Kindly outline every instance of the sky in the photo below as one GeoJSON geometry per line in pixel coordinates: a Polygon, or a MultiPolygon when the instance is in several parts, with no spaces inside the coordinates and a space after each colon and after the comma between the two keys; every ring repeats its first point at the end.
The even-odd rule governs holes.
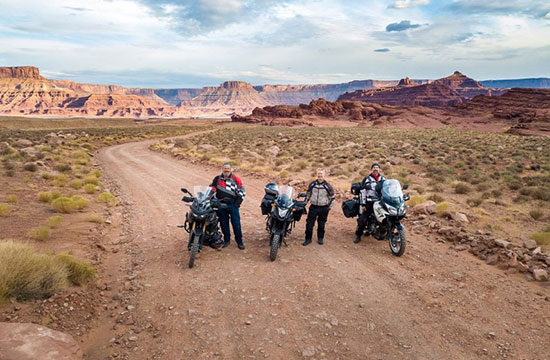
{"type": "Polygon", "coordinates": [[[369,1],[349,0],[85,0],[0,0],[0,66],[38,66],[45,77],[90,83],[115,84],[132,87],[185,88],[217,85],[226,80],[248,81],[255,85],[271,84],[337,83],[363,79],[398,80],[406,76],[418,79],[432,79],[450,75],[456,70],[479,80],[533,77],[550,77],[550,1],[512,0],[410,0],[369,1]]]}

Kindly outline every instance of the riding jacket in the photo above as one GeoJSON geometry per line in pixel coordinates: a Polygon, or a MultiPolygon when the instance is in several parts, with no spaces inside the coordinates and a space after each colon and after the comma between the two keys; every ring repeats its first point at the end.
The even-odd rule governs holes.
{"type": "Polygon", "coordinates": [[[310,201],[312,205],[317,206],[331,206],[335,198],[335,193],[333,188],[331,184],[326,181],[326,180],[320,183],[318,180],[314,180],[308,187],[306,199],[310,201]]]}
{"type": "Polygon", "coordinates": [[[371,202],[379,200],[379,196],[376,191],[376,186],[378,182],[386,179],[382,174],[378,174],[378,178],[372,173],[363,179],[360,194],[360,204],[365,206],[367,202],[371,202]]]}
{"type": "MultiPolygon", "coordinates": [[[[236,175],[232,173],[226,178],[223,173],[214,178],[211,185],[213,191],[216,192],[218,186],[224,188],[230,192],[231,192],[236,196],[231,196],[234,200],[235,204],[240,205],[246,194],[245,188],[243,186],[242,180],[236,175]]],[[[226,193],[220,192],[216,193],[216,197],[220,199],[224,197],[230,197],[225,194],[226,193]]]]}

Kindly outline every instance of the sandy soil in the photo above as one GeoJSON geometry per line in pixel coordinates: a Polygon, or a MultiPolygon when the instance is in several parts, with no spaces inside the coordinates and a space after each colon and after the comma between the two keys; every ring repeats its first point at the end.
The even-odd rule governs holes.
{"type": "Polygon", "coordinates": [[[343,217],[338,205],[329,216],[325,245],[302,246],[305,218],[297,227],[275,262],[269,262],[267,235],[259,207],[266,179],[243,178],[248,194],[241,211],[246,250],[239,251],[234,243],[221,251],[207,249],[200,254],[193,269],[187,269],[187,234],[175,226],[182,223],[187,209],[181,201],[180,188],[209,183],[219,170],[176,160],[148,149],[149,141],[114,146],[103,150],[99,155],[105,174],[118,183],[128,214],[112,225],[121,228],[121,240],[114,240],[106,249],[113,250],[106,261],[106,292],[117,306],[107,305],[100,325],[84,339],[83,346],[89,360],[113,357],[133,359],[259,358],[366,359],[474,359],[485,358],[546,359],[550,350],[547,334],[550,329],[549,290],[538,284],[524,281],[519,275],[510,276],[465,252],[457,252],[427,235],[409,232],[407,253],[399,259],[391,255],[387,243],[368,238],[357,244],[352,243],[355,221],[343,217]]]}

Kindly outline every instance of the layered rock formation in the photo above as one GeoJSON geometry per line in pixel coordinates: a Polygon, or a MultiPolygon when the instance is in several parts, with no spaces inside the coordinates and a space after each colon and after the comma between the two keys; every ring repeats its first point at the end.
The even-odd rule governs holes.
{"type": "Polygon", "coordinates": [[[499,90],[494,90],[486,88],[478,82],[465,76],[459,72],[456,72],[450,76],[422,85],[417,85],[408,78],[402,79],[397,87],[388,87],[379,89],[367,90],[359,90],[341,95],[338,99],[340,101],[348,100],[391,105],[421,106],[430,107],[446,107],[460,104],[477,95],[495,95],[503,92],[499,90]]]}
{"type": "Polygon", "coordinates": [[[83,84],[64,80],[49,80],[42,77],[36,67],[17,67],[15,68],[0,68],[0,114],[9,115],[81,116],[104,117],[130,117],[134,118],[151,117],[170,117],[187,115],[185,108],[169,106],[151,90],[145,89],[128,89],[120,86],[83,84]]]}

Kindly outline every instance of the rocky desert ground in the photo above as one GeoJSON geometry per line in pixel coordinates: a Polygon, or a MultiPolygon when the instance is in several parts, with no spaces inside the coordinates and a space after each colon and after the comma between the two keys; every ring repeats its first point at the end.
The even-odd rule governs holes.
{"type": "Polygon", "coordinates": [[[21,267],[17,277],[0,279],[1,351],[22,337],[31,338],[37,331],[22,322],[53,330],[57,342],[42,346],[40,352],[63,351],[70,358],[107,359],[256,358],[367,359],[545,359],[548,353],[550,216],[548,178],[550,170],[549,137],[530,137],[449,127],[430,129],[392,129],[371,127],[267,126],[207,120],[183,120],[149,123],[115,119],[56,119],[1,118],[2,194],[0,200],[3,260],[17,258],[21,267]],[[206,249],[199,256],[195,268],[187,269],[186,233],[178,227],[186,213],[179,188],[208,183],[219,171],[220,163],[230,159],[244,180],[248,195],[241,209],[246,250],[240,252],[234,244],[220,251],[206,249]],[[275,262],[269,261],[267,235],[259,207],[265,182],[289,183],[303,191],[317,166],[323,166],[337,189],[338,206],[330,212],[326,244],[302,247],[304,222],[300,222],[275,262]],[[401,259],[391,255],[387,243],[368,238],[357,244],[352,243],[355,221],[344,217],[338,205],[349,197],[349,184],[365,175],[372,160],[381,162],[385,174],[410,185],[411,200],[406,222],[408,249],[401,259]],[[331,150],[327,155],[320,142],[331,150]]]}

